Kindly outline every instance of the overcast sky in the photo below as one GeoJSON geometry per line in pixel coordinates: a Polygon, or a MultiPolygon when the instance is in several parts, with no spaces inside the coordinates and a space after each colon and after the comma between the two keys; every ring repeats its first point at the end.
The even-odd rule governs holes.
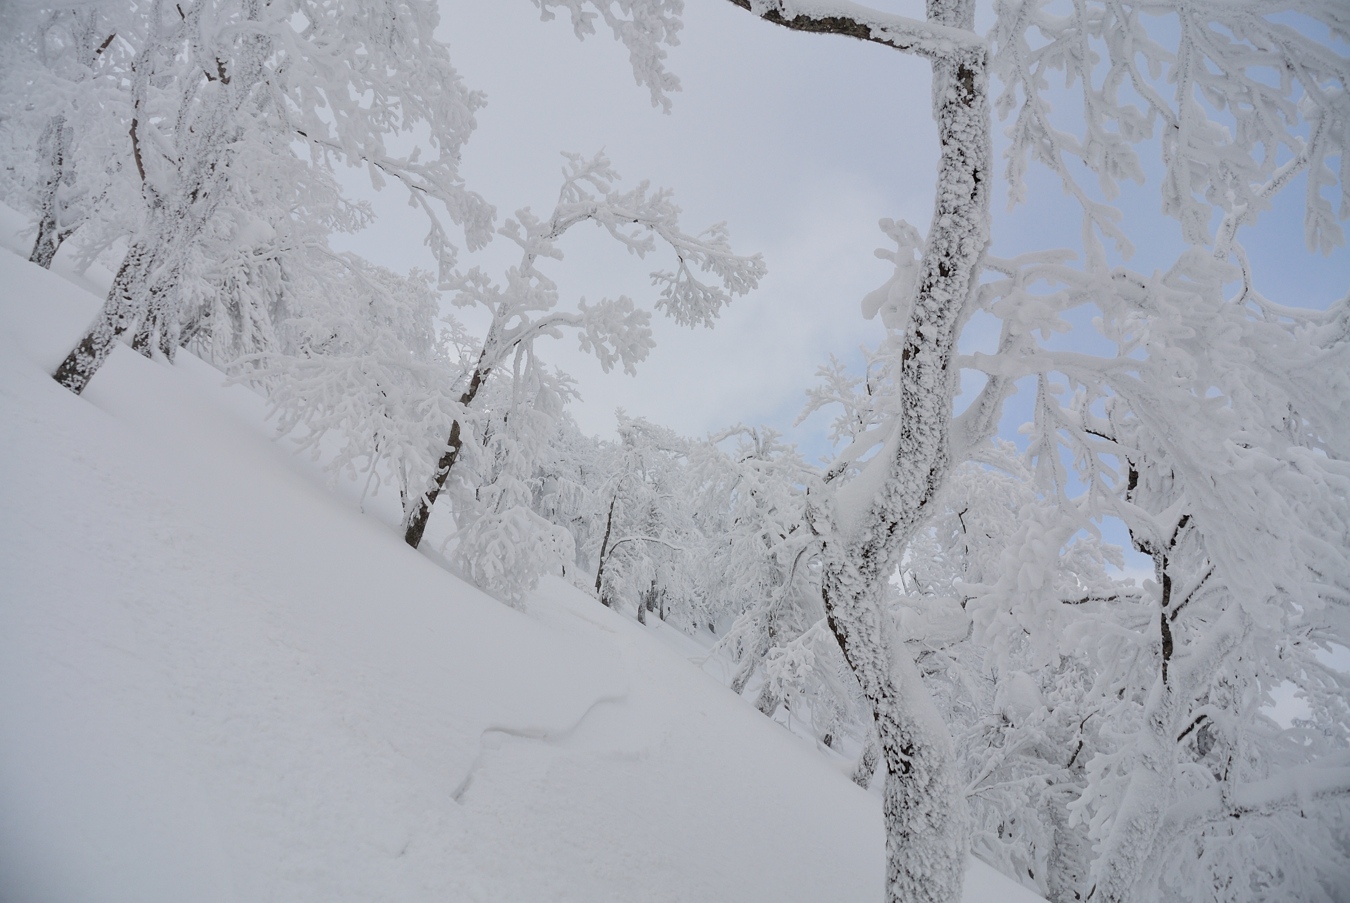
{"type": "MultiPolygon", "coordinates": [[[[927,230],[938,147],[930,111],[927,64],[889,49],[833,36],[798,34],[763,23],[724,0],[687,0],[681,45],[671,50],[669,64],[683,84],[669,116],[652,107],[647,90],[635,85],[625,50],[605,32],[579,43],[567,21],[542,22],[530,0],[441,0],[443,38],[467,84],[489,98],[464,156],[462,172],[471,187],[497,206],[499,220],[526,205],[544,216],[556,199],[564,150],[588,154],[604,149],[629,186],[643,179],[674,190],[688,232],[725,219],[737,251],[764,253],[770,273],[756,293],[736,301],[714,330],[688,330],[656,317],[656,348],[635,377],[610,373],[576,352],[573,337],[540,348],[541,356],[576,377],[584,397],[572,410],[585,431],[610,434],[616,406],[695,436],[741,421],[789,429],[817,369],[833,353],[845,358],[879,335],[880,324],[861,319],[860,299],[889,276],[889,265],[872,254],[882,242],[878,218],[904,218],[927,230]]],[[[1247,237],[1264,290],[1283,303],[1325,305],[1350,285],[1350,259],[1343,249],[1331,258],[1311,258],[1303,247],[1297,189],[1247,237]]],[[[639,262],[599,231],[587,228],[564,242],[565,259],[548,265],[567,302],[626,294],[649,307],[654,297],[645,273],[670,265],[666,256],[639,262]]],[[[1033,172],[1033,204],[1006,214],[1006,185],[995,189],[994,254],[1076,244],[1077,216],[1048,176],[1033,172]]],[[[382,225],[356,242],[370,256],[399,266],[428,265],[420,217],[389,189],[379,203],[382,225]]],[[[1140,249],[1131,265],[1148,271],[1176,257],[1176,227],[1158,218],[1157,184],[1127,194],[1125,202],[1140,249]]],[[[500,240],[484,254],[461,258],[499,274],[515,257],[500,240]]],[[[825,419],[817,417],[791,434],[815,455],[825,419]]],[[[921,16],[921,4],[882,1],[875,6],[921,16]]]]}

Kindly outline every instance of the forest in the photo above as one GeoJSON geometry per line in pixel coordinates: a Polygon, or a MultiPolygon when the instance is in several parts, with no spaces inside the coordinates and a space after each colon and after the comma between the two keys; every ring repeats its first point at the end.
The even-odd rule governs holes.
{"type": "MultiPolygon", "coordinates": [[[[868,345],[798,362],[796,420],[730,422],[696,436],[621,409],[608,436],[581,427],[582,384],[555,364],[581,361],[656,396],[680,389],[642,381],[665,324],[706,330],[772,287],[778,258],[743,245],[735,223],[691,223],[673,191],[619,175],[628,166],[604,151],[564,154],[555,198],[505,214],[476,185],[467,160],[492,104],[456,66],[461,18],[432,0],[10,0],[0,6],[0,195],[28,264],[99,289],[101,305],[44,367],[63,404],[95,404],[102,374],[129,356],[209,378],[259,401],[271,444],[321,476],[335,499],[415,554],[525,616],[560,582],[678,649],[765,723],[776,722],[877,801],[885,847],[886,903],[961,901],[971,857],[1051,902],[1350,901],[1350,281],[1342,226],[1350,211],[1350,7],[1339,0],[936,0],[863,6],[841,0],[509,0],[591,49],[612,37],[626,68],[609,71],[690,147],[718,140],[681,125],[680,34],[710,7],[767,43],[788,39],[922,63],[895,76],[928,110],[931,167],[918,174],[931,220],[880,219],[884,283],[859,297],[821,298],[811,322],[850,316],[868,323],[868,345]],[[603,259],[642,270],[629,294],[583,296],[566,276],[583,232],[603,259]],[[358,252],[389,196],[422,245],[396,258],[358,252]],[[1296,277],[1322,259],[1338,274],[1335,298],[1317,299],[1296,277]],[[1267,272],[1271,224],[1300,238],[1285,271],[1267,272]],[[1019,206],[1056,221],[1016,233],[1019,206]]],[[[16,536],[27,515],[10,496],[2,516],[16,536]]],[[[7,288],[14,310],[43,304],[7,288]]]]}

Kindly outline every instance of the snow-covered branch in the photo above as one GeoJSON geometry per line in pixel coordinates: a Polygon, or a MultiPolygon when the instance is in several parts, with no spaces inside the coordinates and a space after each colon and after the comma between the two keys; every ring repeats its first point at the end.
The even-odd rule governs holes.
{"type": "Polygon", "coordinates": [[[683,0],[531,0],[540,10],[542,19],[549,20],[555,16],[554,9],[563,9],[569,14],[575,35],[580,39],[596,33],[595,19],[601,19],[628,51],[635,81],[649,88],[652,106],[658,106],[668,113],[671,108],[670,93],[679,90],[679,80],[664,66],[667,55],[665,47],[678,44],[678,34],[682,26],[683,0]]]}
{"type": "MultiPolygon", "coordinates": [[[[590,304],[579,298],[575,311],[555,311],[561,300],[557,285],[536,265],[542,260],[563,258],[557,243],[569,230],[582,223],[593,222],[631,252],[643,257],[655,249],[659,241],[669,246],[680,262],[677,274],[652,273],[653,282],[665,286],[654,306],[680,323],[711,325],[725,303],[755,287],[766,270],[761,256],[738,256],[731,250],[724,226],[716,226],[695,238],[679,230],[678,211],[668,190],[651,193],[645,181],[626,193],[613,187],[619,177],[602,152],[590,158],[569,153],[558,200],[547,220],[524,208],[502,226],[499,232],[521,248],[521,257],[499,284],[477,267],[452,279],[452,303],[461,307],[482,307],[491,317],[461,402],[466,407],[473,403],[478,391],[509,358],[533,354],[534,341],[542,337],[559,337],[565,328],[575,329],[582,349],[595,355],[606,371],[619,362],[631,374],[653,346],[649,315],[626,296],[590,304]],[[689,267],[691,263],[717,277],[719,284],[702,282],[689,267]]],[[[405,541],[414,548],[420,544],[432,506],[457,463],[463,441],[463,428],[458,419],[424,491],[410,499],[405,514],[405,541]]]]}
{"type": "Polygon", "coordinates": [[[1312,803],[1324,797],[1350,794],[1350,754],[1327,757],[1312,763],[1287,769],[1266,779],[1238,785],[1219,784],[1193,794],[1169,807],[1165,813],[1166,828],[1172,831],[1181,830],[1196,822],[1264,815],[1285,808],[1305,809],[1312,803]]]}
{"type": "Polygon", "coordinates": [[[869,8],[843,0],[729,0],[734,4],[771,23],[799,31],[842,35],[887,46],[926,57],[948,59],[973,54],[982,56],[986,42],[972,31],[930,20],[915,19],[869,8]]]}

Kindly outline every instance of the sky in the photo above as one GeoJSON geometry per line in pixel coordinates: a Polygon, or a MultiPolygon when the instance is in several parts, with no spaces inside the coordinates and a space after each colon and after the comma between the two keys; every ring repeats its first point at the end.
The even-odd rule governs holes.
{"type": "MultiPolygon", "coordinates": [[[[879,46],[834,36],[798,34],[760,21],[725,0],[687,0],[679,46],[671,49],[668,64],[683,84],[668,115],[652,107],[647,90],[635,84],[625,49],[605,31],[578,42],[566,20],[543,21],[531,0],[441,0],[441,35],[467,84],[488,96],[460,170],[470,186],[497,207],[499,222],[521,206],[546,216],[558,192],[563,152],[605,151],[628,187],[642,180],[673,189],[688,233],[725,220],[738,253],[763,253],[769,272],[757,291],[736,301],[713,330],[683,328],[658,316],[653,321],[657,346],[635,376],[603,372],[569,337],[539,349],[541,357],[575,377],[583,397],[570,410],[586,432],[612,435],[616,407],[697,437],[739,422],[783,429],[811,457],[825,453],[826,413],[792,426],[817,369],[832,354],[856,362],[858,346],[880,338],[881,324],[861,318],[860,298],[887,280],[891,266],[872,254],[884,241],[877,220],[901,217],[927,230],[937,158],[936,132],[929,111],[929,72],[925,61],[879,46]]],[[[1350,256],[1342,248],[1329,258],[1313,257],[1303,246],[1298,186],[1245,235],[1262,289],[1281,303],[1325,307],[1350,286],[1350,256]]],[[[655,297],[645,274],[669,265],[669,256],[635,260],[599,230],[586,228],[563,240],[565,259],[548,264],[566,303],[625,294],[649,309],[655,297]]],[[[1032,169],[1029,203],[1009,212],[1006,183],[996,185],[992,252],[1003,257],[1035,249],[1077,245],[1077,211],[1048,173],[1032,169]]],[[[353,248],[393,267],[429,266],[419,214],[391,189],[375,198],[381,225],[354,239],[353,248]]],[[[1147,272],[1167,264],[1181,246],[1177,228],[1159,215],[1156,183],[1128,189],[1120,200],[1138,250],[1129,265],[1147,272]]],[[[479,254],[461,254],[461,261],[499,275],[515,258],[501,239],[479,254]]],[[[875,7],[921,16],[921,3],[880,2],[875,7]]],[[[976,326],[965,347],[990,341],[976,326]]]]}

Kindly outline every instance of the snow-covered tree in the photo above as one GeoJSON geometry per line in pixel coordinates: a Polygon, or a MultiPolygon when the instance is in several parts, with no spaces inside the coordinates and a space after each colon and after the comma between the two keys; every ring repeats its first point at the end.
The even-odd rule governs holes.
{"type": "MultiPolygon", "coordinates": [[[[710,538],[702,567],[709,606],[731,625],[718,642],[739,664],[730,684],[732,691],[743,694],[771,657],[780,660],[787,645],[797,640],[823,617],[814,565],[818,547],[805,519],[805,486],[814,475],[793,449],[784,445],[772,429],[738,427],[713,437],[692,457],[702,531],[710,538]]],[[[783,699],[782,687],[767,679],[761,682],[755,705],[771,716],[783,699]]]]}
{"type": "MultiPolygon", "coordinates": [[[[936,506],[952,468],[991,434],[1018,375],[1043,377],[1038,413],[1053,412],[1047,371],[1069,372],[1085,403],[1074,408],[1080,421],[1096,418],[1106,451],[1068,440],[1094,490],[1088,518],[1122,517],[1157,562],[1203,520],[1211,522],[1204,547],[1185,556],[1199,569],[1230,567],[1229,591],[1242,597],[1198,638],[1192,674],[1216,665],[1249,638],[1250,624],[1273,621],[1272,611],[1322,613],[1344,604],[1344,498],[1336,440],[1343,431],[1344,381],[1291,372],[1252,343],[1288,339],[1295,358],[1338,357],[1346,342],[1336,312],[1322,316],[1273,308],[1253,295],[1249,273],[1220,274],[1223,260],[1247,268],[1237,234],[1295,174],[1308,173],[1307,236],[1315,249],[1341,240],[1335,213],[1322,191],[1340,180],[1331,165],[1345,146],[1348,61],[1315,35],[1320,28],[1344,38],[1350,25],[1344,6],[1328,2],[1160,7],[1111,1],[1062,4],[1041,0],[999,3],[987,35],[977,34],[975,0],[929,0],[923,20],[820,0],[731,0],[766,21],[798,30],[841,34],[921,55],[933,64],[933,108],[940,144],[934,215],[917,262],[901,247],[886,298],[869,300],[893,319],[895,396],[866,447],[844,464],[857,472],[813,492],[811,522],[821,543],[823,593],[829,625],[872,706],[886,765],[887,893],[890,901],[954,900],[959,894],[968,829],[949,736],[884,600],[906,548],[936,506]],[[1010,285],[983,291],[993,177],[990,76],[999,80],[998,111],[1012,121],[1008,176],[1014,199],[1020,198],[1027,161],[1049,166],[1083,207],[1085,264],[1054,303],[1027,287],[1067,260],[1053,255],[1004,267],[1010,285]],[[1131,336],[1141,319],[1181,341],[1191,324],[1174,316],[1189,305],[1225,326],[1239,356],[1223,368],[1194,366],[1169,342],[1145,343],[1120,335],[1120,357],[1075,369],[1072,354],[1047,357],[1031,333],[1059,331],[1064,306],[1097,304],[1131,336]],[[1144,179],[1138,147],[1152,143],[1161,150],[1163,208],[1194,248],[1168,276],[1150,280],[1108,268],[1106,241],[1129,251],[1118,211],[1107,203],[1120,179],[1144,179]],[[988,375],[982,391],[958,419],[954,406],[960,327],[980,307],[1005,321],[999,353],[961,362],[988,375]],[[1110,454],[1117,462],[1149,460],[1172,485],[1183,478],[1195,501],[1161,497],[1153,510],[1139,504],[1129,480],[1103,478],[1110,454]],[[1051,115],[1049,74],[1063,70],[1080,122],[1051,115]],[[1273,546],[1286,556],[1278,573],[1256,573],[1273,537],[1265,517],[1296,535],[1273,546]],[[1188,428],[1185,417],[1202,412],[1215,417],[1217,432],[1188,428]],[[1145,433],[1121,428],[1136,419],[1151,436],[1147,451],[1129,443],[1145,433]],[[1250,390],[1275,368],[1280,390],[1250,390]],[[1095,193],[1078,183],[1081,171],[1097,177],[1095,193]],[[1232,297],[1221,289],[1237,278],[1244,287],[1232,297]]],[[[1187,709],[1170,685],[1178,679],[1170,578],[1159,565],[1159,635],[1147,641],[1167,665],[1150,695],[1128,791],[1097,827],[1101,839],[1086,894],[1095,900],[1125,900],[1141,892],[1142,867],[1160,841],[1166,799],[1177,785],[1165,773],[1176,755],[1176,722],[1187,709]]],[[[1042,436],[1036,479],[1062,503],[1061,434],[1048,426],[1042,436]]],[[[638,66],[649,84],[664,71],[661,58],[650,53],[638,66]]],[[[668,5],[650,2],[646,15],[660,17],[668,5]]],[[[581,17],[586,4],[563,4],[581,17]]]]}
{"type": "MultiPolygon", "coordinates": [[[[467,337],[452,321],[444,327],[429,274],[415,273],[408,278],[370,264],[355,255],[313,251],[326,266],[284,269],[282,290],[294,297],[277,299],[288,306],[270,341],[244,355],[223,355],[237,379],[261,386],[272,406],[278,430],[317,459],[324,452],[329,471],[362,475],[366,491],[375,491],[391,479],[403,499],[409,496],[411,483],[430,470],[435,437],[462,413],[451,389],[463,367],[467,337]]],[[[213,310],[209,316],[233,320],[238,310],[213,310]]],[[[254,279],[249,287],[252,291],[268,282],[254,279]]],[[[215,299],[240,297],[236,294],[216,294],[215,299]]]]}
{"type": "Polygon", "coordinates": [[[136,328],[144,348],[153,343],[172,356],[188,306],[182,280],[205,237],[219,234],[217,220],[228,200],[244,201],[249,193],[238,189],[250,150],[261,146],[276,154],[306,153],[314,166],[329,167],[337,161],[367,167],[377,187],[388,178],[402,184],[430,220],[428,242],[443,276],[453,267],[455,248],[442,222],[445,217],[463,225],[471,248],[488,239],[493,210],[463,186],[458,174],[459,150],[474,126],[473,114],[482,99],[464,87],[434,33],[438,20],[435,5],[423,0],[356,0],[346,3],[305,0],[265,4],[256,0],[203,0],[179,5],[152,0],[132,6],[116,35],[130,47],[120,81],[130,115],[120,121],[126,138],[122,156],[134,169],[143,204],[126,239],[128,247],[100,316],[55,373],[58,381],[79,393],[123,332],[136,328]],[[421,130],[428,136],[420,147],[401,155],[388,150],[391,137],[421,130]]]}
{"type": "MultiPolygon", "coordinates": [[[[555,443],[566,402],[575,395],[568,377],[531,362],[510,373],[500,372],[489,377],[476,409],[460,408],[457,422],[469,424],[465,434],[475,439],[466,445],[452,493],[455,530],[448,541],[451,562],[466,578],[510,604],[517,604],[544,573],[567,576],[576,559],[575,539],[568,528],[555,524],[534,509],[542,474],[539,465],[549,457],[549,446],[555,443]]],[[[446,432],[444,427],[431,436],[433,442],[446,432]]],[[[424,447],[428,455],[434,452],[435,444],[424,447]]]]}
{"type": "MultiPolygon", "coordinates": [[[[682,232],[670,193],[641,184],[626,192],[614,188],[617,177],[605,157],[570,157],[558,203],[546,221],[523,209],[500,232],[521,247],[522,259],[499,286],[480,270],[456,271],[454,246],[442,220],[461,223],[470,249],[489,240],[493,211],[458,179],[458,158],[483,98],[465,89],[436,38],[436,6],[424,0],[290,0],[199,0],[186,5],[149,0],[118,11],[116,23],[104,23],[94,11],[52,12],[6,44],[4,84],[19,98],[38,80],[65,85],[100,75],[117,103],[85,104],[101,130],[126,137],[89,179],[132,188],[140,197],[87,243],[94,251],[126,247],[102,313],[54,375],[78,394],[123,334],[147,356],[156,348],[170,358],[184,342],[268,389],[286,430],[314,450],[326,435],[344,436],[334,468],[365,467],[369,482],[392,476],[404,497],[406,540],[415,547],[468,434],[485,449],[471,482],[475,501],[458,514],[479,519],[473,536],[483,540],[488,508],[510,519],[518,539],[524,520],[545,529],[529,510],[525,486],[556,417],[537,405],[507,422],[479,396],[509,372],[513,402],[552,379],[534,355],[534,340],[572,328],[606,370],[619,362],[630,372],[650,347],[649,315],[624,297],[557,311],[558,289],[536,264],[540,257],[562,257],[557,241],[580,222],[595,222],[639,258],[663,244],[674,252],[674,266],[653,273],[657,308],[684,325],[711,325],[723,304],[754,287],[764,269],[760,258],[733,255],[721,223],[696,236],[682,232]],[[375,187],[394,178],[427,215],[441,289],[453,290],[453,303],[487,309],[492,321],[466,361],[459,332],[435,339],[425,287],[328,249],[329,234],[366,225],[369,209],[345,200],[330,172],[337,162],[367,167],[375,187]],[[411,447],[429,429],[443,434],[423,444],[436,459],[429,467],[411,447]],[[386,144],[410,138],[420,144],[397,156],[386,144]],[[108,72],[90,73],[94,56],[108,72]]],[[[45,174],[28,179],[46,234],[56,230],[54,185],[70,181],[66,131],[58,127],[30,149],[45,174]]],[[[536,571],[478,561],[463,529],[455,554],[528,585],[536,571]]],[[[658,100],[674,83],[658,79],[651,87],[658,100]]]]}
{"type": "Polygon", "coordinates": [[[598,536],[598,546],[594,549],[595,569],[594,592],[603,604],[612,607],[633,605],[639,622],[644,624],[650,611],[663,620],[669,618],[688,631],[708,622],[708,614],[698,590],[698,573],[702,568],[704,538],[695,522],[694,503],[689,493],[688,458],[691,443],[658,426],[620,411],[618,417],[619,440],[607,457],[607,476],[596,495],[604,504],[600,513],[603,527],[591,533],[598,536]]]}
{"type": "MultiPolygon", "coordinates": [[[[1117,746],[1087,761],[1089,782],[1075,808],[1097,842],[1085,895],[1108,900],[1148,899],[1214,886],[1221,899],[1259,899],[1261,894],[1314,898],[1345,879],[1345,857],[1303,859],[1309,849],[1272,840],[1284,806],[1299,806],[1304,816],[1316,797],[1350,792],[1337,752],[1347,729],[1342,676],[1318,657],[1334,643],[1345,643],[1350,595],[1350,488],[1344,432],[1347,302],[1323,312],[1274,307],[1210,251],[1195,249],[1166,272],[1147,277],[1126,270],[1038,273],[1066,290],[1040,295],[1042,324],[1092,297],[1102,330],[1119,354],[1099,357],[1050,349],[1005,357],[1003,364],[1036,374],[1039,387],[1031,447],[1045,494],[1086,521],[1116,518],[1128,528],[1134,548],[1153,562],[1154,579],[1135,595],[1078,629],[1095,658],[1093,695],[1117,746]],[[1280,729],[1265,710],[1273,691],[1287,682],[1298,688],[1313,708],[1317,737],[1280,729]],[[1245,857],[1240,878],[1226,879],[1223,870],[1239,867],[1218,848],[1264,835],[1271,857],[1245,857]],[[1197,854],[1160,881],[1148,864],[1185,841],[1197,854]],[[1185,819],[1177,814],[1212,792],[1231,802],[1185,819]],[[1254,785],[1263,787],[1260,806],[1238,804],[1254,785]],[[1065,459],[1084,490],[1073,493],[1065,459]]],[[[1010,600],[1015,574],[998,576],[1010,600]]]]}
{"type": "MultiPolygon", "coordinates": [[[[651,191],[646,181],[623,193],[614,186],[619,177],[602,153],[590,158],[569,154],[558,201],[546,220],[526,207],[500,229],[502,234],[521,248],[521,258],[500,284],[477,267],[454,277],[452,301],[456,306],[481,308],[491,317],[475,361],[460,383],[459,405],[469,409],[490,377],[512,360],[533,367],[535,342],[542,337],[560,337],[564,330],[575,330],[582,350],[594,354],[606,372],[617,363],[631,373],[652,347],[649,312],[638,308],[630,298],[602,299],[589,305],[583,297],[568,309],[557,310],[561,300],[557,285],[537,266],[541,259],[561,259],[560,239],[573,228],[589,222],[604,230],[630,252],[642,258],[664,244],[676,255],[675,268],[653,272],[650,279],[661,288],[654,307],[680,324],[711,326],[724,304],[755,287],[765,268],[761,256],[737,256],[730,248],[725,224],[716,224],[695,237],[679,230],[678,210],[668,190],[651,191]]],[[[456,419],[424,490],[409,501],[404,520],[405,541],[415,549],[421,542],[433,506],[456,465],[464,443],[464,425],[456,419]]]]}
{"type": "Polygon", "coordinates": [[[612,499],[605,496],[604,488],[611,475],[612,443],[603,442],[582,432],[568,412],[564,411],[558,420],[554,434],[544,453],[536,463],[538,475],[531,509],[550,522],[565,529],[573,537],[575,557],[567,576],[576,576],[578,585],[591,586],[590,575],[594,574],[603,528],[603,513],[612,499]]]}
{"type": "MultiPolygon", "coordinates": [[[[250,353],[248,378],[292,380],[273,395],[294,422],[347,436],[339,464],[394,474],[405,499],[404,538],[416,547],[439,492],[458,493],[452,557],[471,578],[514,600],[540,571],[592,566],[601,600],[682,598],[690,615],[728,616],[746,687],[758,672],[760,709],[803,704],[833,738],[857,690],[871,711],[860,773],[878,749],[884,766],[888,901],[955,901],[970,842],[1060,901],[1334,899],[1346,879],[1347,679],[1323,661],[1350,633],[1350,297],[1321,312],[1280,304],[1257,291],[1243,232],[1284,189],[1304,186],[1305,238],[1314,251],[1341,243],[1350,112],[1349,9],[1336,0],[1156,4],[1117,0],[1003,0],[977,18],[977,0],[927,0],[923,20],[827,0],[731,0],[771,24],[873,42],[929,59],[940,154],[929,230],[886,221],[894,276],[862,305],[887,331],[861,378],[835,365],[812,403],[843,403],[835,434],[848,444],[822,474],[808,473],[750,433],[754,448],[727,462],[706,447],[642,459],[633,425],[618,475],[579,462],[556,475],[566,381],[535,358],[535,340],[571,329],[604,366],[634,367],[651,345],[646,313],[626,299],[568,306],[537,264],[572,226],[593,221],[638,255],[668,244],[678,259],[655,306],[683,323],[709,322],[729,298],[755,285],[763,264],[731,253],[723,229],[687,236],[666,193],[617,190],[607,160],[571,158],[559,203],[547,220],[522,210],[501,230],[523,253],[501,282],[457,270],[443,217],[462,224],[471,248],[490,237],[492,211],[460,183],[456,162],[481,98],[463,88],[434,36],[435,6],[425,0],[137,0],[106,24],[83,8],[42,10],[0,44],[4,140],[33,161],[6,171],[6,191],[35,211],[40,259],[79,221],[91,247],[127,246],[102,314],[55,376],[78,393],[122,333],[170,355],[184,337],[250,353]],[[435,330],[428,286],[325,254],[324,233],[363,215],[341,206],[323,172],[339,160],[402,183],[429,217],[440,284],[491,318],[482,340],[435,330]],[[1008,122],[1005,179],[1013,201],[1022,200],[1030,163],[1044,165],[1082,209],[1082,246],[1003,259],[989,255],[995,111],[1008,122]],[[1129,269],[1130,229],[1113,202],[1122,181],[1154,181],[1185,247],[1153,273],[1129,269]],[[989,441],[1018,385],[1034,385],[1024,457],[991,450],[989,441]],[[1138,587],[1109,573],[1123,562],[1100,537],[1117,528],[1153,573],[1138,587]],[[1002,327],[996,351],[959,355],[957,342],[975,314],[1002,327]],[[1272,692],[1292,685],[1308,713],[1287,726],[1270,715],[1272,692]],[[389,135],[430,132],[430,159],[387,152],[389,135]],[[956,409],[959,371],[983,380],[972,402],[956,409]],[[63,99],[49,108],[14,105],[33,86],[63,99]],[[698,513],[668,502],[698,490],[717,500],[698,513]],[[139,200],[132,214],[105,200],[130,185],[139,200]],[[325,308],[293,295],[323,285],[325,308]],[[854,682],[831,680],[840,654],[854,682]],[[1053,335],[1092,336],[1070,351],[1053,335]],[[72,102],[86,82],[98,102],[72,102]]],[[[545,19],[563,11],[580,37],[605,24],[628,49],[636,77],[660,107],[678,85],[664,63],[679,30],[680,0],[534,0],[545,19]]],[[[589,461],[610,452],[567,440],[589,461]]]]}
{"type": "Polygon", "coordinates": [[[1137,596],[1139,591],[1109,572],[1122,563],[1121,554],[1037,493],[1033,470],[1005,443],[980,448],[976,459],[956,467],[942,495],[941,508],[909,544],[896,605],[901,630],[956,740],[958,767],[972,813],[974,851],[1056,901],[1078,899],[1080,880],[1091,860],[1083,832],[1070,826],[1070,807],[1085,787],[1084,764],[1100,747],[1090,703],[1094,664],[1064,640],[1089,608],[1110,608],[1137,596]],[[986,590],[986,579],[1010,588],[1005,594],[986,590]]]}

